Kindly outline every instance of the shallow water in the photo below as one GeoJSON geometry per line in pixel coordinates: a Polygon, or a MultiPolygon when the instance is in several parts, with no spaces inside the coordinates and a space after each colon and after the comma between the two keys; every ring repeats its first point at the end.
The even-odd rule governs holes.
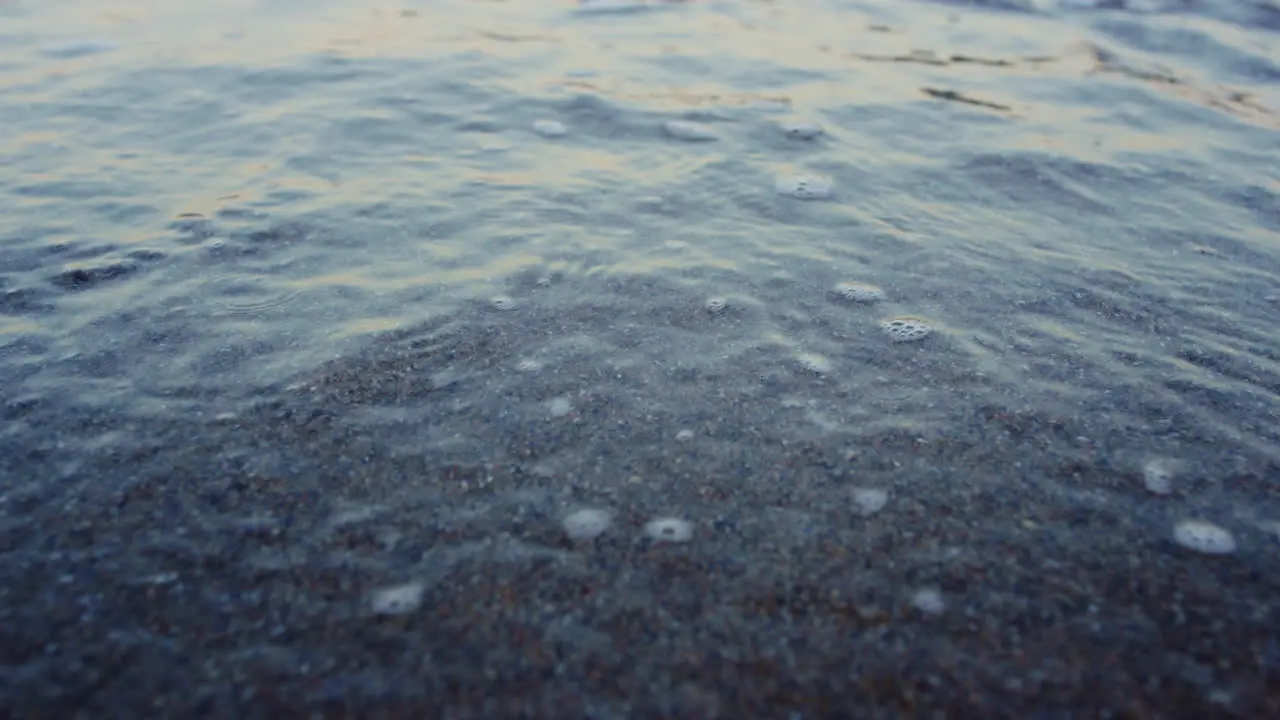
{"type": "Polygon", "coordinates": [[[241,2],[0,3],[0,413],[0,701],[25,716],[112,712],[183,717],[441,712],[444,717],[894,717],[941,710],[953,717],[1280,715],[1280,81],[1280,8],[1261,2],[501,2],[241,2]],[[1229,553],[1196,553],[1177,542],[1185,520],[1208,521],[1232,534],[1229,553]],[[571,541],[560,522],[578,509],[605,509],[610,524],[592,541],[571,541]],[[663,516],[692,523],[687,543],[645,536],[663,516]],[[897,344],[881,325],[905,316],[933,331],[897,344]],[[840,283],[874,285],[883,296],[841,297],[840,283]]]}

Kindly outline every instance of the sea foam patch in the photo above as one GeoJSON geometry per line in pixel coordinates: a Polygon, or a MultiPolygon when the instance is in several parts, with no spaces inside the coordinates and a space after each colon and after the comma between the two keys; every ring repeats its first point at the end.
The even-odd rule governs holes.
{"type": "Polygon", "coordinates": [[[895,343],[905,343],[918,342],[930,336],[934,331],[932,326],[926,319],[915,317],[898,317],[885,320],[881,325],[882,331],[895,343]]]}
{"type": "Polygon", "coordinates": [[[612,524],[612,512],[600,509],[589,508],[576,511],[565,517],[562,521],[562,526],[567,536],[574,541],[588,541],[593,540],[603,534],[612,524]]]}
{"type": "Polygon", "coordinates": [[[851,303],[868,304],[882,301],[885,297],[884,291],[876,286],[858,282],[840,282],[830,289],[830,294],[833,299],[851,303]]]}
{"type": "Polygon", "coordinates": [[[374,591],[370,596],[370,606],[374,613],[384,615],[404,615],[415,611],[421,606],[426,586],[420,582],[412,582],[397,586],[382,588],[374,591]]]}
{"type": "Polygon", "coordinates": [[[677,139],[694,142],[705,142],[717,140],[717,136],[713,129],[707,125],[691,121],[677,120],[673,120],[663,123],[663,130],[669,136],[677,139]]]}
{"type": "Polygon", "coordinates": [[[548,138],[557,138],[566,136],[569,133],[567,127],[559,121],[543,119],[534,122],[532,128],[536,133],[548,138]]]}
{"type": "Polygon", "coordinates": [[[1202,554],[1222,555],[1234,553],[1237,547],[1234,537],[1228,530],[1209,522],[1198,520],[1185,520],[1176,524],[1173,531],[1173,539],[1180,546],[1202,554]]]}

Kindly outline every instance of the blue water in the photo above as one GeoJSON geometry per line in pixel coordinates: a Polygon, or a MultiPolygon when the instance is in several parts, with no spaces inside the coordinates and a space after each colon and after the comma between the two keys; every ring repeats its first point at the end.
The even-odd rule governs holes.
{"type": "Polygon", "coordinates": [[[1250,1],[769,2],[238,2],[0,2],[0,704],[16,716],[792,717],[1265,717],[1280,714],[1280,50],[1280,7],[1250,1]],[[572,540],[562,522],[578,509],[600,509],[610,522],[597,539],[572,540]],[[1187,547],[1186,522],[1208,523],[1231,539],[1215,553],[1187,547]],[[646,536],[649,521],[670,516],[691,523],[688,543],[646,536]],[[905,317],[929,335],[897,343],[882,326],[905,317]],[[842,282],[877,288],[869,303],[840,297],[842,282]]]}

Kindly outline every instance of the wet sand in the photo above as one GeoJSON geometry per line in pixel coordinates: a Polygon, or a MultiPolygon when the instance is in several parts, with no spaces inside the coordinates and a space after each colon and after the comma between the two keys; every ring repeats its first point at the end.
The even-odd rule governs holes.
{"type": "MultiPolygon", "coordinates": [[[[921,717],[1267,717],[1280,712],[1276,538],[1257,528],[1236,530],[1240,551],[1226,556],[1199,555],[1172,542],[1173,523],[1217,493],[1264,507],[1277,502],[1275,461],[1171,426],[1179,445],[1204,443],[1167,497],[1151,496],[1126,452],[1152,437],[1103,414],[1054,415],[1000,404],[995,389],[935,376],[940,396],[967,391],[988,402],[948,404],[928,429],[798,433],[787,415],[814,411],[786,397],[832,384],[764,348],[743,349],[729,372],[639,362],[618,369],[592,353],[547,355],[538,369],[518,363],[556,333],[618,343],[637,336],[655,359],[679,345],[733,346],[742,318],[706,312],[697,296],[640,280],[562,289],[576,296],[613,300],[566,307],[532,283],[514,311],[496,311],[480,301],[469,311],[381,339],[372,349],[304,376],[235,416],[159,423],[10,405],[5,416],[66,443],[111,429],[123,437],[93,456],[65,456],[52,441],[40,448],[5,447],[6,473],[34,479],[61,472],[65,485],[34,482],[7,492],[0,690],[14,717],[89,717],[112,713],[158,717],[921,717]],[[564,515],[583,506],[611,510],[615,523],[593,542],[574,543],[559,525],[564,515]],[[378,615],[369,603],[377,589],[421,582],[421,605],[406,614],[378,615]],[[655,543],[641,533],[645,521],[668,514],[696,524],[690,543],[655,543]],[[852,494],[859,487],[888,491],[885,507],[864,518],[852,494]],[[544,409],[553,397],[571,397],[572,411],[558,417],[544,409]]],[[[884,373],[945,373],[928,341],[912,347],[886,346],[884,373]]],[[[860,399],[842,392],[830,405],[857,408],[860,399]]]]}

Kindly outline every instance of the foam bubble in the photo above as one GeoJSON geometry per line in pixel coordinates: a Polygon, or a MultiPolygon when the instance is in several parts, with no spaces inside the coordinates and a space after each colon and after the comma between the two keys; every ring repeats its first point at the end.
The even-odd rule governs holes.
{"type": "Polygon", "coordinates": [[[644,528],[644,534],[651,539],[660,542],[683,543],[692,539],[694,529],[692,523],[681,519],[668,517],[655,519],[646,524],[644,528]]]}
{"type": "Polygon", "coordinates": [[[932,587],[927,587],[916,590],[911,599],[912,606],[922,613],[929,616],[939,616],[946,610],[946,602],[940,590],[932,587]]]}
{"type": "Polygon", "coordinates": [[[707,300],[704,305],[705,310],[714,315],[724,314],[728,307],[728,302],[726,298],[720,297],[712,297],[707,300]]]}
{"type": "Polygon", "coordinates": [[[505,312],[514,310],[518,308],[518,302],[512,297],[505,295],[499,295],[490,298],[490,304],[493,309],[505,312]]]}
{"type": "Polygon", "coordinates": [[[667,135],[679,139],[689,141],[712,141],[717,139],[715,132],[708,126],[697,122],[678,120],[664,122],[663,128],[667,135]]]}
{"type": "Polygon", "coordinates": [[[549,414],[553,417],[559,418],[568,415],[573,409],[572,403],[566,397],[558,397],[549,401],[547,405],[549,414]]]}
{"type": "Polygon", "coordinates": [[[885,293],[881,288],[868,284],[856,282],[841,282],[834,286],[830,292],[833,297],[840,300],[856,303],[874,303],[885,299],[885,293]]]}
{"type": "Polygon", "coordinates": [[[693,431],[689,429],[682,429],[676,433],[675,440],[679,442],[686,442],[691,441],[694,437],[693,431]]]}
{"type": "Polygon", "coordinates": [[[421,605],[425,589],[424,583],[413,582],[398,586],[384,588],[374,591],[370,597],[370,607],[376,614],[391,615],[400,615],[410,613],[418,609],[421,605]]]}
{"type": "Polygon", "coordinates": [[[784,135],[790,139],[805,140],[812,140],[824,134],[823,128],[819,124],[808,122],[784,122],[779,125],[779,128],[784,135]]]}
{"type": "Polygon", "coordinates": [[[595,539],[604,533],[612,525],[612,513],[606,510],[594,509],[582,509],[568,515],[562,521],[562,526],[569,538],[575,541],[587,541],[595,539]]]}
{"type": "Polygon", "coordinates": [[[775,181],[775,190],[778,194],[802,200],[824,200],[832,197],[833,187],[830,181],[821,177],[809,175],[779,176],[775,181]]]}
{"type": "Polygon", "coordinates": [[[873,488],[855,488],[851,494],[854,510],[857,514],[863,517],[869,517],[877,513],[885,507],[889,499],[889,495],[885,490],[873,488]]]}
{"type": "Polygon", "coordinates": [[[1157,459],[1148,461],[1143,467],[1143,483],[1146,490],[1152,494],[1161,495],[1167,495],[1173,492],[1174,470],[1167,461],[1157,459]]]}
{"type": "Polygon", "coordinates": [[[515,364],[515,369],[520,372],[536,372],[542,369],[543,366],[541,362],[533,359],[522,359],[515,364]]]}
{"type": "Polygon", "coordinates": [[[545,137],[552,138],[562,137],[568,135],[568,129],[563,123],[553,120],[538,120],[533,123],[532,127],[535,132],[545,137]]]}
{"type": "Polygon", "coordinates": [[[1196,520],[1183,520],[1176,525],[1173,532],[1173,540],[1181,546],[1200,553],[1220,555],[1233,553],[1236,549],[1236,542],[1232,534],[1223,528],[1208,522],[1196,520]]]}
{"type": "Polygon", "coordinates": [[[897,343],[917,342],[924,339],[932,334],[933,328],[926,320],[914,317],[899,317],[886,320],[881,324],[881,328],[890,338],[892,342],[897,343]]]}
{"type": "Polygon", "coordinates": [[[831,361],[826,357],[816,353],[802,353],[797,356],[796,360],[804,370],[820,375],[829,373],[833,367],[831,361]]]}

